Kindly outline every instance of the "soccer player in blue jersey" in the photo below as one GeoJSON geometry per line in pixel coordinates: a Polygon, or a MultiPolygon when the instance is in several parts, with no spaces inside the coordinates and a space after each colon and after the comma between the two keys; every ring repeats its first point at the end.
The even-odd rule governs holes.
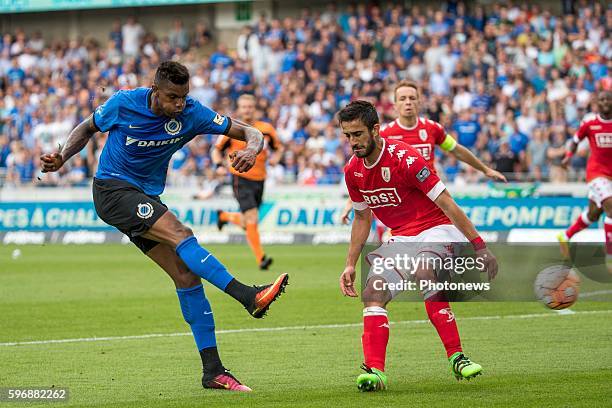
{"type": "Polygon", "coordinates": [[[42,172],[58,171],[66,161],[85,147],[90,138],[97,132],[109,132],[93,183],[93,200],[99,217],[128,236],[137,247],[167,272],[174,282],[184,318],[191,328],[203,365],[202,387],[240,391],[252,391],[241,383],[222,365],[217,348],[212,310],[202,288],[201,277],[241,303],[254,318],[262,318],[270,305],[283,291],[288,282],[288,274],[282,274],[270,286],[247,286],[236,280],[215,257],[200,245],[190,229],[181,223],[159,198],[164,189],[168,165],[172,154],[199,134],[220,134],[246,142],[246,147],[236,152],[231,158],[233,167],[240,172],[248,171],[255,163],[256,157],[263,147],[263,136],[259,130],[237,120],[222,116],[189,97],[189,71],[178,62],[166,61],[158,67],[152,87],[117,92],[72,131],[60,152],[41,155],[42,172]]]}

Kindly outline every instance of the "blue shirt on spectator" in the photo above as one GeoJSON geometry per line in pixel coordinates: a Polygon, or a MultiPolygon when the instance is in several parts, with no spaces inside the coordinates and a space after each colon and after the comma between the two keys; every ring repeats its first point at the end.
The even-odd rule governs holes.
{"type": "Polygon", "coordinates": [[[453,129],[457,132],[458,138],[458,142],[462,145],[469,148],[473,147],[475,144],[479,133],[481,129],[480,125],[477,121],[471,120],[463,121],[465,120],[457,120],[453,125],[453,129]]]}
{"type": "Polygon", "coordinates": [[[219,63],[221,63],[224,68],[225,68],[232,64],[233,62],[232,58],[225,54],[218,52],[216,52],[212,54],[210,58],[210,62],[211,66],[215,66],[219,63]]]}
{"type": "Polygon", "coordinates": [[[525,150],[530,139],[523,133],[517,130],[517,131],[512,133],[509,137],[509,145],[511,150],[517,155],[521,152],[525,150]]]}

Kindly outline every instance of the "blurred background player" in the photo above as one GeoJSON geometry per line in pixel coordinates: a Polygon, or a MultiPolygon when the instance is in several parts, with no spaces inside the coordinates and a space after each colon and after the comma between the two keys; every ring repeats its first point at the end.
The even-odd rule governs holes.
{"type": "Polygon", "coordinates": [[[586,228],[592,223],[597,221],[604,211],[606,215],[604,225],[606,248],[606,259],[608,270],[612,272],[612,91],[608,90],[599,91],[597,102],[598,114],[589,114],[583,120],[578,130],[569,144],[568,149],[562,164],[567,167],[581,140],[587,138],[591,152],[587,162],[586,173],[586,179],[588,186],[589,208],[581,214],[567,230],[558,234],[562,255],[569,260],[569,240],[578,232],[586,228]]]}
{"type": "Polygon", "coordinates": [[[145,254],[159,265],[174,281],[184,319],[190,325],[203,365],[202,387],[238,391],[252,391],[242,384],[223,366],[217,348],[213,312],[204,292],[201,277],[241,303],[254,318],[261,318],[274,300],[279,296],[289,277],[284,273],[271,285],[262,287],[245,285],[236,280],[214,256],[199,244],[191,229],[181,223],[159,198],[164,189],[168,165],[172,155],[184,145],[200,134],[222,134],[245,141],[242,150],[236,150],[231,157],[233,166],[238,172],[250,170],[263,146],[263,136],[258,130],[215,112],[189,97],[189,73],[186,67],[175,61],[166,61],[158,66],[152,87],[117,92],[72,131],[60,152],[41,155],[42,172],[57,172],[73,155],[80,152],[96,132],[110,132],[102,153],[93,186],[93,199],[97,214],[103,220],[125,234],[145,254]]]}
{"type": "MultiPolygon", "coordinates": [[[[350,103],[338,113],[338,118],[343,132],[348,139],[354,154],[345,167],[346,184],[355,212],[345,270],[340,277],[340,287],[345,296],[358,297],[354,285],[356,272],[355,267],[369,234],[372,216],[372,212],[392,230],[392,239],[368,255],[368,261],[373,264],[375,258],[395,259],[396,255],[407,254],[416,258],[427,253],[443,259],[454,256],[454,243],[470,242],[484,263],[490,280],[497,274],[497,261],[488,249],[471,222],[455,202],[437,175],[415,148],[402,142],[381,138],[378,115],[374,106],[368,102],[359,100],[350,103]]],[[[386,305],[403,290],[397,287],[410,280],[413,273],[417,283],[421,281],[437,282],[436,271],[430,265],[421,265],[415,272],[385,267],[380,274],[371,269],[362,293],[364,324],[362,342],[365,362],[362,367],[366,372],[357,378],[358,388],[363,391],[384,390],[387,386],[387,378],[384,372],[389,330],[386,305]]],[[[428,317],[436,329],[445,347],[452,372],[457,379],[471,378],[480,374],[483,367],[470,361],[463,353],[460,339],[454,316],[444,292],[435,290],[422,290],[428,317]]]]}
{"type": "MultiPolygon", "coordinates": [[[[257,156],[254,166],[248,172],[239,172],[230,165],[229,169],[232,174],[232,183],[234,195],[240,205],[240,212],[234,212],[218,211],[218,224],[219,231],[229,222],[238,226],[245,230],[247,241],[261,270],[267,270],[273,262],[272,258],[265,255],[261,242],[258,229],[259,209],[262,203],[266,176],[266,163],[269,157],[270,165],[275,166],[283,155],[283,149],[275,130],[269,123],[256,120],[256,97],[249,94],[242,94],[237,101],[237,116],[243,122],[258,129],[264,135],[264,148],[257,156]]],[[[224,172],[223,164],[223,151],[229,156],[245,147],[245,142],[220,135],[212,154],[212,161],[219,167],[218,172],[224,172]]]]}
{"type": "MultiPolygon", "coordinates": [[[[487,177],[495,181],[507,182],[506,177],[499,172],[487,166],[468,149],[457,142],[451,135],[447,134],[443,126],[439,123],[419,116],[421,105],[420,94],[416,83],[408,80],[402,80],[395,85],[394,92],[394,106],[398,116],[394,121],[381,127],[380,136],[387,139],[391,142],[399,140],[412,146],[423,156],[431,169],[435,172],[435,145],[439,146],[444,152],[453,156],[458,160],[466,163],[475,169],[480,171],[487,177]]],[[[352,209],[350,198],[341,215],[342,222],[347,225],[349,221],[349,215],[352,209]]],[[[376,230],[380,241],[382,241],[382,234],[379,222],[375,221],[377,225],[376,230]]]]}

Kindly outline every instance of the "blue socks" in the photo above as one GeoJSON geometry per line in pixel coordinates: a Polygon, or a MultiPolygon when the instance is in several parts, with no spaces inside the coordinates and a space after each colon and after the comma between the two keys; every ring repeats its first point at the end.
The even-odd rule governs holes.
{"type": "Polygon", "coordinates": [[[179,243],[176,248],[176,253],[183,261],[192,272],[204,279],[223,291],[224,291],[230,281],[234,279],[232,275],[227,270],[214,256],[205,249],[199,245],[195,236],[190,236],[179,243]]]}
{"type": "Polygon", "coordinates": [[[212,310],[209,303],[204,294],[203,286],[201,284],[191,288],[180,288],[176,290],[179,300],[183,316],[186,322],[190,325],[198,350],[212,347],[216,347],[215,327],[212,310]]]}

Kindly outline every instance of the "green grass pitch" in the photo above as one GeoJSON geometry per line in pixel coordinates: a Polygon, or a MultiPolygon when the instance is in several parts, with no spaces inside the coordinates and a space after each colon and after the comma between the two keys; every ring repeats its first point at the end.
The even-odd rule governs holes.
{"type": "MultiPolygon", "coordinates": [[[[389,390],[383,393],[359,394],[354,383],[361,361],[361,306],[358,300],[342,297],[337,284],[347,246],[272,246],[265,250],[276,259],[271,272],[257,271],[247,246],[212,246],[212,251],[244,282],[265,283],[281,272],[290,272],[290,286],[264,320],[253,320],[237,303],[210,285],[205,286],[215,314],[220,352],[225,365],[242,381],[255,390],[251,395],[201,389],[200,362],[191,335],[184,335],[78,342],[9,345],[5,343],[43,340],[187,333],[172,283],[160,269],[131,246],[22,246],[19,259],[10,258],[15,246],[0,246],[0,387],[51,386],[70,388],[69,402],[42,406],[138,407],[288,406],[337,407],[368,406],[431,407],[591,407],[610,406],[612,399],[612,303],[579,301],[572,309],[576,314],[560,315],[535,302],[453,304],[466,354],[484,367],[484,375],[469,382],[456,382],[449,372],[443,348],[420,303],[398,302],[389,306],[389,318],[393,323],[388,356],[389,390]],[[265,327],[280,329],[254,331],[265,327]]],[[[0,402],[0,406],[35,406],[26,404],[0,402]]]]}

